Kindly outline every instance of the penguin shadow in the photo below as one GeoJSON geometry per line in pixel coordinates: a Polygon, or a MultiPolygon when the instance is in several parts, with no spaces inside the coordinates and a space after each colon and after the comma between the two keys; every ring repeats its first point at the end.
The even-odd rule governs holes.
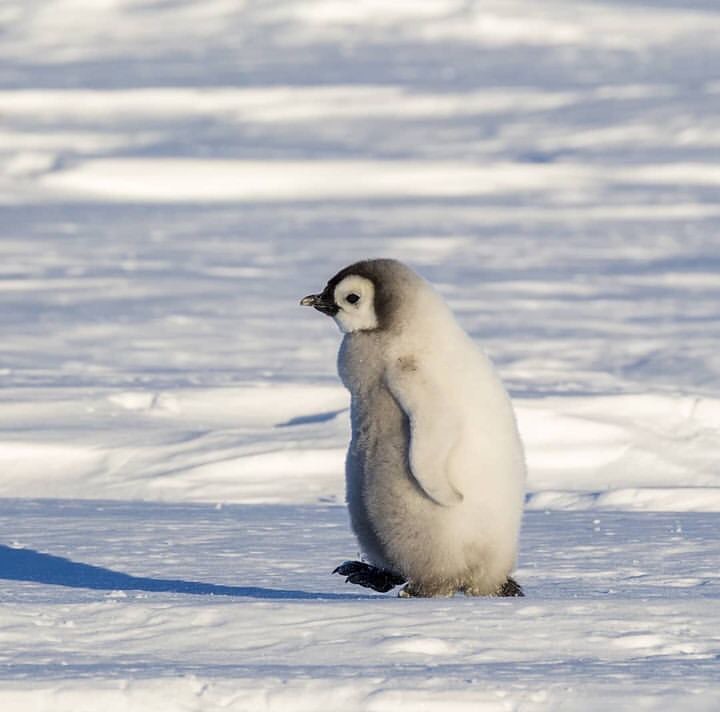
{"type": "Polygon", "coordinates": [[[177,579],[166,579],[135,576],[105,568],[74,561],[66,558],[29,549],[17,549],[0,544],[0,580],[22,581],[84,589],[107,591],[132,591],[224,596],[270,600],[336,600],[349,601],[382,598],[378,596],[329,593],[320,593],[289,589],[274,589],[259,587],[232,586],[177,579]]]}
{"type": "Polygon", "coordinates": [[[327,422],[333,419],[341,413],[346,412],[348,408],[343,408],[337,410],[329,411],[294,417],[284,422],[278,423],[274,426],[277,428],[282,428],[308,424],[320,423],[327,422]]]}

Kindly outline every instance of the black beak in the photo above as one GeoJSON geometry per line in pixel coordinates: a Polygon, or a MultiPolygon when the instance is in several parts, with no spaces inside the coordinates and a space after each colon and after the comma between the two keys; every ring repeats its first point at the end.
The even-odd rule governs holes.
{"type": "Polygon", "coordinates": [[[332,299],[323,293],[321,294],[313,295],[309,295],[305,297],[300,301],[300,305],[305,306],[310,306],[327,315],[333,316],[338,312],[338,308],[332,299]]]}

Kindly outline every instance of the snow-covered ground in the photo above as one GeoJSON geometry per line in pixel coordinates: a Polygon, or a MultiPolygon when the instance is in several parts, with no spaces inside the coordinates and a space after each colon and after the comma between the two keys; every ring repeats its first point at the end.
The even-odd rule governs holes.
{"type": "Polygon", "coordinates": [[[195,0],[6,0],[0,6],[0,512],[0,705],[3,710],[471,710],[716,709],[720,707],[720,47],[720,6],[710,0],[485,1],[195,0]],[[524,600],[403,600],[351,588],[328,571],[357,552],[342,506],[348,399],[333,370],[339,336],[329,320],[296,305],[344,264],[369,255],[405,259],[435,284],[496,363],[514,398],[529,463],[528,504],[518,576],[529,593],[524,600]]]}
{"type": "Polygon", "coordinates": [[[0,696],[5,710],[345,710],[608,709],[715,709],[718,701],[719,606],[717,514],[530,512],[525,522],[523,561],[519,573],[528,593],[526,599],[464,599],[404,600],[332,583],[329,567],[355,549],[342,508],[335,506],[228,505],[224,506],[114,502],[5,500],[0,515],[9,543],[0,547],[2,607],[0,611],[0,696]]]}

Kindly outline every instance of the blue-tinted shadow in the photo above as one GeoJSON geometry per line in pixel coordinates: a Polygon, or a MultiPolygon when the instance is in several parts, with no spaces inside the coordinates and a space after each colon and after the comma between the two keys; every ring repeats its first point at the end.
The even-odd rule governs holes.
{"type": "Polygon", "coordinates": [[[312,414],[301,416],[297,416],[286,421],[275,425],[279,428],[300,425],[327,422],[333,419],[342,413],[348,410],[346,407],[342,409],[312,414]]]}
{"type": "Polygon", "coordinates": [[[305,592],[298,590],[272,589],[257,587],[230,586],[182,580],[138,577],[96,566],[76,562],[65,558],[28,549],[16,549],[0,544],[0,579],[32,582],[78,588],[113,591],[117,590],[245,597],[261,599],[312,600],[345,600],[376,599],[380,596],[305,592]]]}

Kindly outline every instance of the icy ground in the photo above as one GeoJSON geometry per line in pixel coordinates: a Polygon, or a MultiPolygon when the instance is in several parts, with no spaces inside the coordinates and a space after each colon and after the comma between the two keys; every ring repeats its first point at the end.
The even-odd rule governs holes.
{"type": "Polygon", "coordinates": [[[720,315],[720,6],[710,0],[484,1],[197,0],[5,0],[0,6],[0,512],[0,709],[7,710],[438,710],[720,709],[720,315]],[[338,335],[329,320],[296,305],[341,266],[365,256],[394,256],[409,262],[435,284],[497,365],[514,398],[529,462],[528,504],[517,576],[529,593],[524,600],[403,600],[350,588],[328,571],[357,551],[343,511],[342,459],[347,436],[347,398],[333,371],[338,335]]]}
{"type": "Polygon", "coordinates": [[[523,565],[518,573],[529,594],[524,600],[404,600],[331,585],[328,566],[354,549],[342,508],[336,506],[200,505],[30,500],[4,500],[0,517],[10,545],[0,547],[1,585],[0,635],[5,642],[0,657],[4,709],[154,709],[171,710],[516,709],[595,709],[596,701],[621,706],[631,696],[641,710],[660,697],[668,709],[709,709],[717,691],[719,606],[717,515],[690,513],[625,513],[530,512],[525,522],[523,565]]]}

